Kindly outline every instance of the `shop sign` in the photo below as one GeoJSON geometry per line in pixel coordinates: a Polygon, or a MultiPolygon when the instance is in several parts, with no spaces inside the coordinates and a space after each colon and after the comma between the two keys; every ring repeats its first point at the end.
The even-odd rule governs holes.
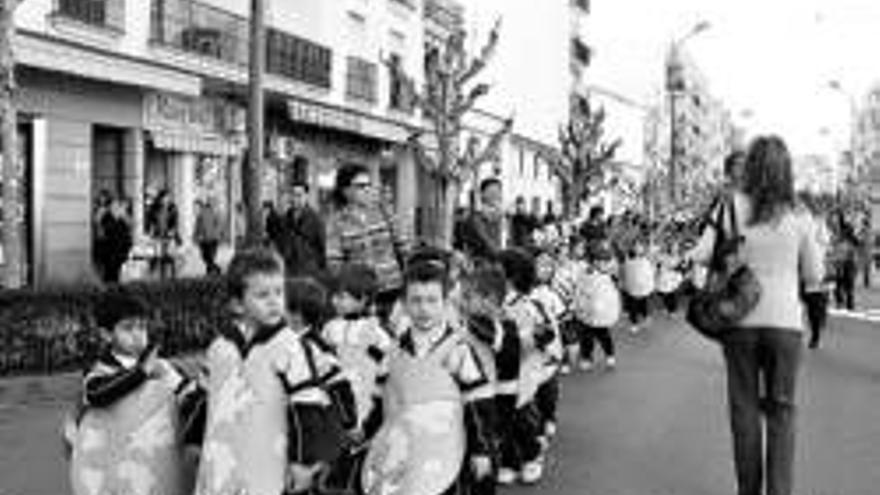
{"type": "Polygon", "coordinates": [[[144,103],[144,125],[146,129],[201,134],[224,135],[244,132],[244,109],[219,99],[207,98],[193,98],[157,92],[145,94],[144,103]]]}
{"type": "Polygon", "coordinates": [[[363,121],[361,117],[353,113],[334,108],[316,105],[300,101],[290,100],[288,103],[288,110],[290,119],[295,122],[299,122],[324,127],[337,129],[357,133],[362,133],[363,121]]]}

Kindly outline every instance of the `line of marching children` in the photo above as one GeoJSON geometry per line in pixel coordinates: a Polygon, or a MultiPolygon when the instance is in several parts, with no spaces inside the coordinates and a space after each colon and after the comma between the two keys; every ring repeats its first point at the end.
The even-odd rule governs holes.
{"type": "MultiPolygon", "coordinates": [[[[612,329],[622,313],[616,261],[606,244],[585,253],[583,243],[576,243],[567,257],[556,247],[502,251],[497,262],[468,269],[457,257],[426,248],[408,260],[401,296],[388,321],[380,321],[371,310],[376,289],[375,276],[369,266],[344,265],[327,287],[312,279],[285,280],[283,263],[272,251],[250,250],[236,254],[228,269],[229,317],[205,352],[203,369],[173,365],[159,357],[149,334],[151,310],[133,294],[114,288],[95,309],[95,318],[108,345],[84,377],[82,401],[66,425],[74,495],[278,495],[286,493],[439,495],[495,493],[498,485],[538,483],[544,474],[544,459],[556,432],[556,410],[560,395],[559,374],[592,367],[595,341],[604,349],[606,368],[616,366],[612,329]],[[328,320],[325,309],[328,299],[335,313],[328,320]]],[[[622,263],[623,300],[635,325],[641,324],[647,310],[646,255],[637,251],[622,263]]],[[[661,290],[675,284],[660,280],[661,290]]]]}

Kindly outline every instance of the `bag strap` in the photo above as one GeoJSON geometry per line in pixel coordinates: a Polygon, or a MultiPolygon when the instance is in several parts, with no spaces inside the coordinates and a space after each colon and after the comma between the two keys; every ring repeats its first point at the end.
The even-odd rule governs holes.
{"type": "Polygon", "coordinates": [[[725,210],[730,207],[727,200],[723,198],[718,198],[720,199],[716,202],[718,210],[715,216],[715,221],[711,224],[715,231],[715,235],[710,262],[710,267],[716,269],[720,266],[720,252],[722,244],[722,238],[725,234],[724,224],[725,210]]]}

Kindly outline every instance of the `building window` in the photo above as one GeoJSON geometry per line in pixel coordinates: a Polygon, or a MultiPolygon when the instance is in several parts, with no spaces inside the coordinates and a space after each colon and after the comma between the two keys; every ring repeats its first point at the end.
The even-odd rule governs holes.
{"type": "Polygon", "coordinates": [[[537,154],[533,155],[533,174],[535,179],[538,179],[540,176],[540,161],[537,154]]]}
{"type": "Polygon", "coordinates": [[[266,64],[267,72],[323,88],[329,89],[331,85],[332,53],[330,49],[299,37],[270,28],[267,32],[266,50],[267,48],[266,64]]]}
{"type": "Polygon", "coordinates": [[[192,0],[153,0],[151,7],[151,30],[150,39],[151,43],[168,46],[189,52],[217,59],[240,66],[246,66],[248,62],[248,39],[249,35],[247,19],[209,5],[192,0]]]}
{"type": "Polygon", "coordinates": [[[590,1],[588,0],[572,0],[572,4],[576,7],[580,9],[585,13],[589,13],[590,11],[590,1]]]}
{"type": "Polygon", "coordinates": [[[347,60],[347,77],[346,94],[348,98],[371,103],[375,103],[377,99],[377,65],[357,57],[349,56],[347,60]]]}
{"type": "Polygon", "coordinates": [[[411,78],[407,76],[403,68],[403,61],[401,56],[396,53],[392,53],[390,57],[388,65],[389,71],[389,108],[406,113],[412,113],[414,107],[415,97],[415,92],[414,83],[411,78]]]}
{"type": "Polygon", "coordinates": [[[115,30],[124,31],[125,24],[124,13],[124,0],[55,0],[55,15],[87,24],[104,28],[110,28],[115,30]]]}

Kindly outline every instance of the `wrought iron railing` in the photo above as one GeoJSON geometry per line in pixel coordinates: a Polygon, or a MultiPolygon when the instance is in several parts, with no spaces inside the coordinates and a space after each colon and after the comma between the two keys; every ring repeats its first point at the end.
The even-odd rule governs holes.
{"type": "Polygon", "coordinates": [[[266,72],[327,89],[331,88],[332,53],[331,49],[308,40],[270,27],[267,31],[266,46],[267,51],[266,66],[266,72]]]}
{"type": "Polygon", "coordinates": [[[195,0],[152,0],[151,11],[151,43],[168,46],[192,53],[221,60],[239,66],[246,66],[248,62],[248,49],[249,31],[247,19],[232,13],[195,0]]]}
{"type": "Polygon", "coordinates": [[[55,0],[53,14],[58,17],[65,18],[89,25],[121,31],[125,31],[125,0],[55,0]]]}

